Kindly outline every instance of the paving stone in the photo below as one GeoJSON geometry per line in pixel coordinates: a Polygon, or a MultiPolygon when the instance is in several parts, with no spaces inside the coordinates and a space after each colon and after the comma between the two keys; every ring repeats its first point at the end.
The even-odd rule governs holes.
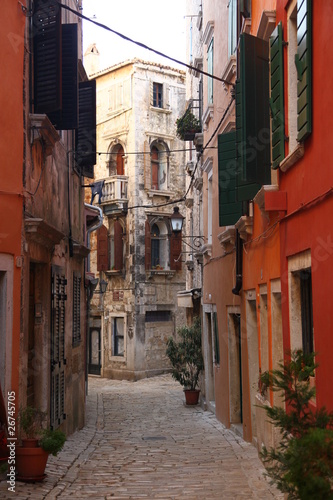
{"type": "Polygon", "coordinates": [[[0,498],[4,500],[15,499],[21,500],[28,499],[67,500],[92,498],[96,500],[136,499],[165,500],[251,500],[283,499],[283,495],[276,491],[264,476],[264,469],[259,459],[255,448],[218,422],[213,414],[198,407],[185,407],[182,389],[168,374],[136,382],[118,381],[89,377],[89,394],[87,398],[86,427],[70,436],[58,457],[50,457],[46,468],[47,477],[42,483],[28,484],[16,482],[16,494],[8,492],[6,482],[0,482],[0,498]]]}

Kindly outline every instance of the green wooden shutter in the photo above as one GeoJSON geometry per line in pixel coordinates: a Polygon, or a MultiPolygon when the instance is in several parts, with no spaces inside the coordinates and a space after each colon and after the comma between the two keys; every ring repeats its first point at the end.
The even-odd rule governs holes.
{"type": "Polygon", "coordinates": [[[61,41],[61,12],[57,0],[35,0],[32,20],[33,26],[33,45],[34,67],[34,112],[50,114],[52,123],[56,123],[60,118],[61,114],[62,100],[61,41]]]}
{"type": "Polygon", "coordinates": [[[284,97],[283,60],[283,40],[282,23],[280,22],[271,35],[269,43],[270,45],[270,88],[271,92],[270,101],[271,116],[272,140],[272,168],[276,169],[285,156],[284,151],[284,97]]]}
{"type": "Polygon", "coordinates": [[[246,201],[252,199],[263,184],[270,184],[270,127],[269,104],[269,46],[268,42],[253,36],[243,33],[240,37],[240,77],[236,84],[236,145],[238,166],[237,167],[237,201],[246,201]]]}
{"type": "Polygon", "coordinates": [[[94,166],[96,162],[96,81],[94,80],[79,83],[79,125],[76,134],[76,160],[83,176],[94,178],[94,166]]]}
{"type": "Polygon", "coordinates": [[[297,141],[303,141],[308,137],[312,130],[312,41],[312,29],[311,0],[298,0],[297,5],[297,53],[295,56],[295,62],[297,70],[298,79],[297,90],[297,128],[298,132],[297,141]]]}
{"type": "Polygon", "coordinates": [[[237,164],[236,159],[236,131],[227,133],[221,134],[218,137],[218,170],[219,192],[219,225],[222,226],[234,225],[238,221],[242,214],[242,204],[236,200],[236,168],[237,164]]]}

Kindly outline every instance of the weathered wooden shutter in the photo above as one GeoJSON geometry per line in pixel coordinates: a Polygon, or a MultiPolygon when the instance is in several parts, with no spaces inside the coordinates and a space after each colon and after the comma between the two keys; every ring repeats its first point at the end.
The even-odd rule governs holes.
{"type": "Polygon", "coordinates": [[[237,201],[244,201],[252,199],[263,184],[270,184],[270,127],[269,104],[269,46],[268,42],[253,36],[243,33],[240,37],[240,77],[236,86],[236,113],[237,157],[238,164],[237,173],[237,201]]]}
{"type": "Polygon", "coordinates": [[[66,291],[67,281],[63,272],[58,266],[52,266],[52,282],[51,297],[52,306],[51,311],[51,388],[50,406],[51,414],[51,428],[57,428],[66,417],[65,412],[65,366],[66,362],[65,357],[65,306],[67,298],[66,291]]]}
{"type": "Polygon", "coordinates": [[[61,120],[56,128],[63,130],[71,130],[77,128],[78,124],[78,37],[77,24],[63,24],[62,27],[62,111],[61,120]]]}
{"type": "Polygon", "coordinates": [[[94,166],[96,162],[96,80],[92,80],[87,82],[80,82],[79,87],[79,123],[76,135],[76,160],[82,175],[90,178],[94,178],[94,166]]]}
{"type": "Polygon", "coordinates": [[[284,133],[284,89],[283,66],[283,38],[282,23],[280,22],[273,32],[269,40],[270,48],[270,101],[271,119],[272,141],[271,150],[272,168],[276,169],[285,156],[284,143],[285,138],[284,133]]]}
{"type": "Polygon", "coordinates": [[[297,53],[295,56],[295,62],[297,70],[298,79],[297,90],[297,128],[298,132],[297,141],[303,141],[308,137],[312,130],[312,19],[311,0],[298,0],[297,5],[297,53]]]}
{"type": "Polygon", "coordinates": [[[151,268],[151,236],[150,225],[148,220],[146,220],[145,227],[145,266],[146,270],[152,269],[151,268]]]}
{"type": "Polygon", "coordinates": [[[80,306],[81,298],[81,276],[79,272],[74,272],[73,275],[73,322],[72,341],[73,345],[77,345],[81,340],[81,329],[80,331],[81,325],[80,316],[81,310],[80,306]]]}
{"type": "Polygon", "coordinates": [[[159,153],[156,147],[152,147],[151,154],[151,188],[157,190],[159,189],[159,182],[158,178],[159,166],[159,153]]]}
{"type": "Polygon", "coordinates": [[[105,271],[109,269],[108,262],[108,232],[106,227],[103,224],[97,231],[97,271],[105,271]]]}
{"type": "Polygon", "coordinates": [[[148,141],[144,141],[144,152],[143,156],[144,162],[144,186],[147,190],[151,189],[151,158],[150,149],[148,141]]]}
{"type": "Polygon", "coordinates": [[[122,270],[123,268],[123,230],[121,225],[119,221],[115,221],[114,224],[114,246],[115,258],[114,260],[115,270],[122,270]]]}
{"type": "Polygon", "coordinates": [[[182,237],[181,233],[173,233],[172,231],[170,238],[170,268],[171,270],[180,271],[182,268],[182,237]]]}
{"type": "Polygon", "coordinates": [[[62,99],[62,78],[61,55],[62,44],[61,43],[61,12],[57,0],[34,0],[33,23],[33,44],[34,66],[34,113],[47,113],[55,125],[61,119],[62,99]]]}
{"type": "Polygon", "coordinates": [[[231,132],[222,134],[218,136],[218,170],[219,192],[219,225],[222,226],[234,225],[238,221],[242,214],[242,204],[236,200],[236,169],[237,165],[236,158],[236,131],[231,132]]]}

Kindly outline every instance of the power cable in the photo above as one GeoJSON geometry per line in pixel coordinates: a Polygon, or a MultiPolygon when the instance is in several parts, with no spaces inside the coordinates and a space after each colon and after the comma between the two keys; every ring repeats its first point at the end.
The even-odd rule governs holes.
{"type": "Polygon", "coordinates": [[[82,19],[92,23],[99,27],[108,31],[120,37],[125,40],[135,44],[142,48],[146,49],[174,62],[196,72],[204,75],[223,83],[230,84],[227,80],[221,78],[188,64],[171,57],[165,54],[142,43],[134,40],[127,36],[120,33],[105,25],[87,17],[71,8],[59,2],[60,7],[71,12],[82,19]]]}

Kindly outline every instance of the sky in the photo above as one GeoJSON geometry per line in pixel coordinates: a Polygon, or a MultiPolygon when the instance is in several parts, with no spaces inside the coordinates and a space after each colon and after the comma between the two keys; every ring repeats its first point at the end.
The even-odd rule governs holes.
{"type": "MultiPolygon", "coordinates": [[[[185,32],[185,8],[186,0],[169,0],[162,2],[155,0],[83,0],[83,15],[103,24],[128,37],[185,63],[186,59],[185,32]]],[[[100,69],[104,69],[125,60],[137,57],[141,59],[158,62],[166,65],[177,66],[176,64],[117,36],[85,20],[83,26],[83,49],[84,53],[90,44],[95,43],[100,54],[100,69]]]]}

